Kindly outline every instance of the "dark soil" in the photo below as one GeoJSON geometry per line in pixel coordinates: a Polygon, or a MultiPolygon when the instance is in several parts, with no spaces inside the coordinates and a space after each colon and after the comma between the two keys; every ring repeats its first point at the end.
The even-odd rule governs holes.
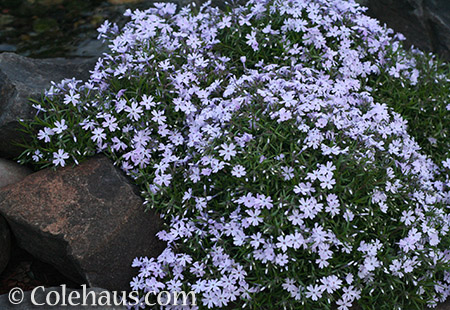
{"type": "Polygon", "coordinates": [[[0,276],[0,295],[8,293],[13,287],[19,287],[25,291],[31,290],[38,286],[51,287],[59,286],[65,284],[70,288],[80,288],[80,285],[71,281],[50,265],[40,261],[24,250],[19,248],[14,244],[10,261],[4,272],[0,276]]]}

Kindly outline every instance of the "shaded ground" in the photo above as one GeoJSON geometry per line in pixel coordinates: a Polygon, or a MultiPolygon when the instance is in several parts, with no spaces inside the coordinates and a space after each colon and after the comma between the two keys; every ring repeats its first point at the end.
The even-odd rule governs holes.
{"type": "Polygon", "coordinates": [[[11,260],[5,270],[0,276],[0,295],[8,293],[13,287],[20,287],[22,290],[27,291],[39,286],[51,287],[58,286],[65,284],[70,288],[79,288],[79,285],[71,281],[61,274],[52,266],[38,260],[25,251],[13,245],[11,260]]]}
{"type": "MultiPolygon", "coordinates": [[[[138,8],[143,9],[150,7],[153,2],[167,2],[169,1],[139,0],[0,0],[0,52],[15,52],[22,55],[37,58],[70,57],[87,57],[98,56],[104,48],[100,41],[95,40],[97,33],[96,29],[107,19],[116,22],[120,25],[125,23],[126,19],[122,15],[126,8],[134,9],[138,8]]],[[[185,3],[194,2],[187,0],[175,0],[170,2],[185,3]]]]}

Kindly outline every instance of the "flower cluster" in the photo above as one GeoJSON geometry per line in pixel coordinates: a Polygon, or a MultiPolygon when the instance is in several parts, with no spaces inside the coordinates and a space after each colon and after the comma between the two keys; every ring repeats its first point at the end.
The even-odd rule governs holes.
{"type": "Polygon", "coordinates": [[[146,206],[157,209],[167,221],[166,228],[157,235],[168,245],[162,254],[155,258],[137,257],[132,265],[140,270],[131,283],[132,289],[143,291],[196,291],[199,303],[185,309],[242,309],[329,309],[331,305],[346,310],[356,305],[368,309],[378,305],[380,309],[411,309],[445,300],[450,293],[449,252],[448,178],[442,172],[449,168],[449,160],[438,164],[427,156],[409,133],[406,120],[383,102],[376,102],[372,82],[383,74],[414,87],[420,78],[415,57],[402,49],[398,36],[363,14],[364,10],[351,0],[250,0],[247,4],[235,7],[225,13],[207,3],[198,9],[193,5],[177,10],[175,5],[157,3],[154,8],[125,12],[132,20],[121,30],[107,21],[100,29],[100,37],[108,40],[110,52],[99,59],[89,81],[65,80],[48,90],[44,101],[35,107],[46,116],[25,126],[40,126],[35,147],[28,155],[36,164],[64,166],[69,158],[77,163],[87,156],[100,152],[107,154],[142,187],[146,206]]]}

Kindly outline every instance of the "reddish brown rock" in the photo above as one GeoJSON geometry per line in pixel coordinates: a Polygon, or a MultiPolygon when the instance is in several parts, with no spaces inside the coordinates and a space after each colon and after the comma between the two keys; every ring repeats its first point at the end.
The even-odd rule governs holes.
{"type": "MultiPolygon", "coordinates": [[[[441,304],[437,304],[439,305],[433,310],[450,310],[450,300],[447,300],[447,301],[441,304]]],[[[431,308],[426,308],[429,309],[433,309],[431,308]]]]}
{"type": "Polygon", "coordinates": [[[134,186],[130,184],[127,178],[104,157],[96,157],[74,168],[70,167],[54,170],[48,169],[32,174],[20,182],[0,189],[0,213],[5,216],[20,246],[42,261],[52,264],[62,273],[76,282],[113,290],[129,290],[129,283],[135,272],[131,267],[132,260],[139,256],[157,256],[165,246],[154,236],[161,228],[161,219],[155,214],[150,212],[144,213],[142,201],[134,186]]]}

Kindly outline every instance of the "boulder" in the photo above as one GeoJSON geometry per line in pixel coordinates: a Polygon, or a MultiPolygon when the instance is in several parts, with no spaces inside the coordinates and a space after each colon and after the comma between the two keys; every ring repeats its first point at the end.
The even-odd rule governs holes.
{"type": "Polygon", "coordinates": [[[32,173],[32,171],[26,167],[18,164],[12,161],[0,158],[0,188],[10,184],[13,184],[18,182],[25,178],[28,175],[32,173]]]}
{"type": "Polygon", "coordinates": [[[112,292],[99,288],[94,288],[72,289],[61,286],[48,288],[38,287],[31,291],[25,291],[22,296],[20,293],[12,294],[13,298],[18,298],[23,296],[23,301],[17,304],[12,304],[9,300],[10,294],[0,295],[0,309],[5,310],[29,310],[33,309],[46,310],[62,309],[66,308],[72,310],[124,310],[127,308],[123,306],[115,306],[112,299],[114,295],[112,292]],[[103,304],[108,303],[107,299],[101,296],[111,296],[111,304],[108,306],[103,304]],[[86,296],[86,306],[82,306],[84,296],[86,296]],[[33,305],[32,297],[35,303],[33,305]]]}
{"type": "Polygon", "coordinates": [[[19,147],[15,146],[15,142],[22,142],[23,138],[20,132],[16,131],[19,127],[17,119],[32,118],[36,112],[29,103],[29,98],[39,99],[44,90],[50,87],[50,81],[60,82],[64,78],[88,79],[89,75],[89,70],[93,69],[96,60],[91,58],[67,59],[62,58],[46,59],[33,59],[25,57],[12,53],[0,53],[0,157],[7,158],[13,158],[18,156],[23,150],[19,147]]]}
{"type": "Polygon", "coordinates": [[[115,291],[129,289],[129,283],[136,271],[131,266],[133,258],[143,256],[158,256],[166,246],[154,236],[162,227],[162,222],[159,216],[152,212],[144,213],[143,202],[136,188],[129,182],[127,177],[106,158],[100,155],[76,167],[67,167],[60,169],[45,169],[30,175],[20,182],[0,189],[0,213],[6,218],[19,245],[38,259],[53,265],[63,274],[77,283],[100,287],[115,291]]]}
{"type": "MultiPolygon", "coordinates": [[[[16,183],[24,179],[27,175],[31,174],[31,170],[14,162],[0,158],[0,188],[1,188],[7,185],[16,183]]],[[[11,237],[10,230],[7,223],[5,219],[0,215],[0,275],[6,267],[8,263],[10,258],[11,246],[11,237]]]]}
{"type": "Polygon", "coordinates": [[[3,272],[9,262],[11,250],[11,237],[10,230],[7,223],[5,219],[0,215],[0,274],[3,272]]]}
{"type": "Polygon", "coordinates": [[[446,0],[361,0],[369,9],[367,13],[371,16],[379,19],[382,23],[386,23],[391,28],[405,35],[407,45],[413,45],[425,51],[431,51],[438,54],[446,60],[450,60],[450,1],[446,0]]]}

